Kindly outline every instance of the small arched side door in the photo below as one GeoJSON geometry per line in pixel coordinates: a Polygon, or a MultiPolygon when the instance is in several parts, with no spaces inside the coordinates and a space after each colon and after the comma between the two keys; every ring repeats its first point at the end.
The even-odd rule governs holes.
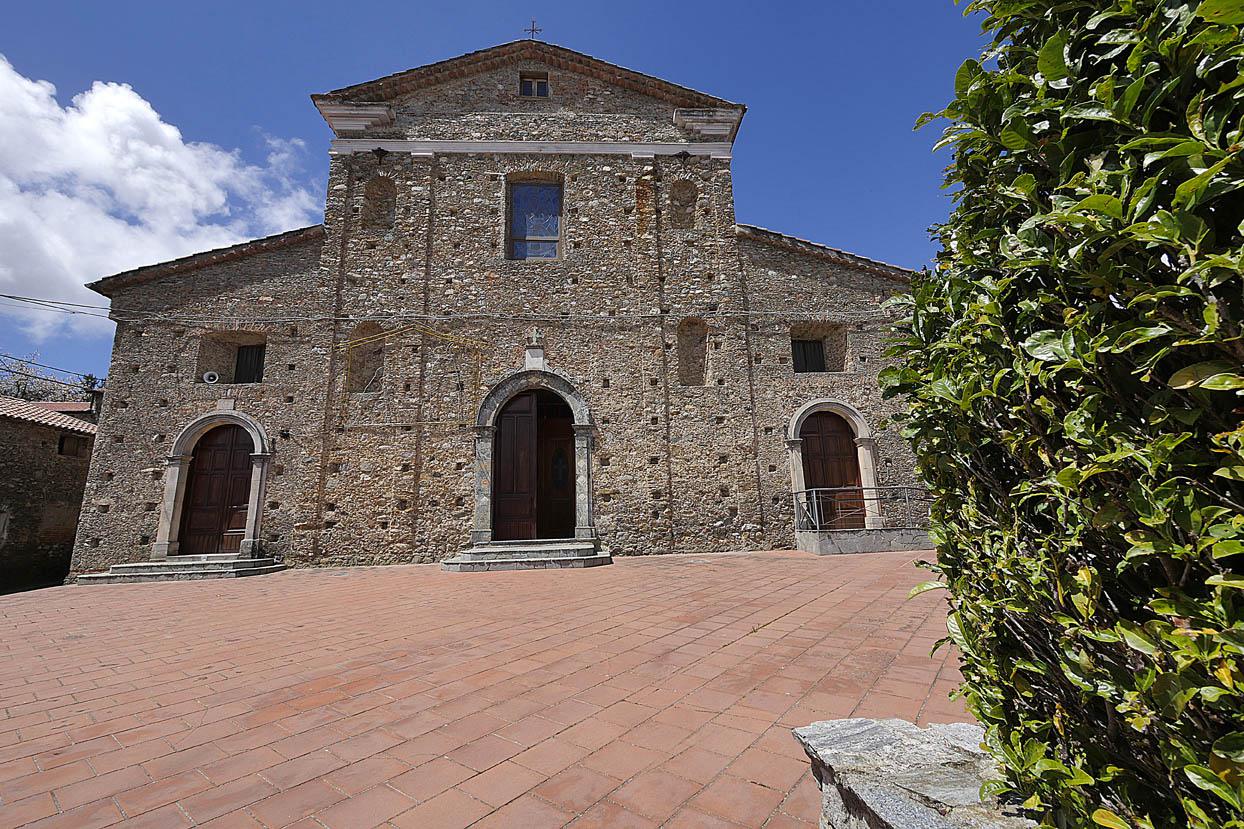
{"type": "Polygon", "coordinates": [[[822,490],[809,496],[807,507],[819,520],[819,529],[853,529],[865,527],[865,503],[854,433],[847,421],[836,413],[821,411],[807,417],[800,430],[805,487],[810,490],[822,490]]]}
{"type": "Polygon", "coordinates": [[[253,442],[245,429],[237,425],[223,425],[210,429],[196,442],[190,464],[179,539],[179,554],[192,555],[197,554],[238,553],[245,535],[252,473],[253,442]]]}

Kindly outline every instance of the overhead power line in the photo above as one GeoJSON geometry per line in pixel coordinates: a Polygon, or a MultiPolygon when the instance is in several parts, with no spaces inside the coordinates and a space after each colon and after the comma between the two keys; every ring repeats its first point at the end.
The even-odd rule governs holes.
{"type": "Polygon", "coordinates": [[[85,384],[79,383],[72,383],[31,373],[25,372],[10,368],[0,369],[8,374],[13,374],[35,380],[56,384],[83,391],[87,390],[85,384]]]}
{"type": "Polygon", "coordinates": [[[97,375],[90,375],[78,372],[67,370],[44,364],[28,359],[6,354],[0,354],[0,359],[5,359],[14,361],[28,365],[31,365],[69,375],[85,378],[89,376],[94,377],[97,375]]]}
{"type": "MultiPolygon", "coordinates": [[[[154,321],[193,326],[283,324],[300,322],[317,323],[383,321],[464,322],[483,320],[559,323],[587,322],[591,323],[654,320],[671,317],[666,313],[600,313],[556,314],[528,312],[474,312],[443,314],[414,313],[405,311],[351,316],[317,315],[313,316],[233,317],[190,316],[151,311],[112,310],[109,314],[77,308],[107,310],[105,306],[94,306],[12,295],[0,294],[0,298],[32,304],[42,309],[73,315],[82,315],[113,319],[121,322],[138,323],[154,321]]],[[[829,314],[813,315],[788,308],[772,309],[752,308],[747,310],[703,311],[696,315],[708,319],[752,318],[770,316],[798,319],[804,321],[830,320],[829,314]]],[[[840,312],[833,315],[833,321],[850,322],[864,322],[887,319],[892,316],[879,308],[874,310],[856,311],[845,315],[840,312]]]]}

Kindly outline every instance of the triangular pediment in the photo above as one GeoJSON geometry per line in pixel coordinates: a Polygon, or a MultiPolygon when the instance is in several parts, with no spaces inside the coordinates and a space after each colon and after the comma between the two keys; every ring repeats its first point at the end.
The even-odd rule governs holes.
{"type": "Polygon", "coordinates": [[[413,93],[466,77],[526,61],[537,61],[554,68],[587,76],[658,99],[679,108],[728,109],[745,110],[742,105],[655,77],[631,70],[567,48],[535,40],[518,40],[313,96],[313,101],[322,109],[324,104],[388,104],[413,93]]]}

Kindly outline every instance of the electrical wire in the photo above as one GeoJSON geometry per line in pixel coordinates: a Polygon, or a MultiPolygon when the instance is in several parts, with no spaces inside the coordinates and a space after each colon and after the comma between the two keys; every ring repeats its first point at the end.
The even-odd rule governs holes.
{"type": "MultiPolygon", "coordinates": [[[[284,324],[298,322],[312,323],[386,321],[466,322],[484,320],[560,323],[583,322],[587,323],[641,321],[668,318],[668,313],[559,314],[474,312],[448,314],[426,314],[407,312],[397,312],[351,316],[316,315],[312,316],[234,317],[188,316],[152,311],[112,310],[109,314],[59,307],[62,303],[79,308],[104,308],[34,298],[0,294],[0,298],[33,304],[41,309],[74,315],[92,316],[130,323],[157,321],[204,326],[223,324],[284,324]]],[[[798,319],[802,321],[818,321],[788,308],[776,309],[753,308],[739,311],[705,311],[697,315],[706,319],[728,319],[773,316],[798,319]]],[[[880,308],[874,311],[857,311],[847,315],[835,313],[832,322],[864,322],[889,319],[891,315],[880,308]]],[[[819,321],[831,321],[828,314],[822,314],[819,321]]]]}
{"type": "Polygon", "coordinates": [[[12,355],[0,353],[0,359],[5,359],[54,371],[64,374],[85,378],[91,375],[63,369],[48,365],[24,358],[22,358],[12,355]]]}
{"type": "Polygon", "coordinates": [[[25,372],[10,368],[0,368],[0,373],[12,374],[32,379],[64,386],[82,391],[87,390],[84,384],[77,384],[25,372]]]}

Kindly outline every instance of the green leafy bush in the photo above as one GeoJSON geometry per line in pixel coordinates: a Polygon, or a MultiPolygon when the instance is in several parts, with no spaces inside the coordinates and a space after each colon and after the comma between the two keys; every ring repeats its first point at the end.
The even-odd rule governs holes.
{"type": "Polygon", "coordinates": [[[905,302],[908,315],[883,383],[910,406],[904,425],[932,491],[939,571],[951,593],[950,635],[963,654],[965,700],[987,728],[987,744],[1006,769],[1003,787],[1049,825],[1127,827],[1244,827],[1244,338],[1243,228],[1244,0],[1066,0],[975,0],[967,9],[982,14],[994,40],[981,62],[967,61],[956,75],[956,97],[940,115],[951,122],[941,143],[955,150],[946,185],[955,191],[955,210],[935,232],[942,246],[936,269],[917,278],[905,302]]]}

